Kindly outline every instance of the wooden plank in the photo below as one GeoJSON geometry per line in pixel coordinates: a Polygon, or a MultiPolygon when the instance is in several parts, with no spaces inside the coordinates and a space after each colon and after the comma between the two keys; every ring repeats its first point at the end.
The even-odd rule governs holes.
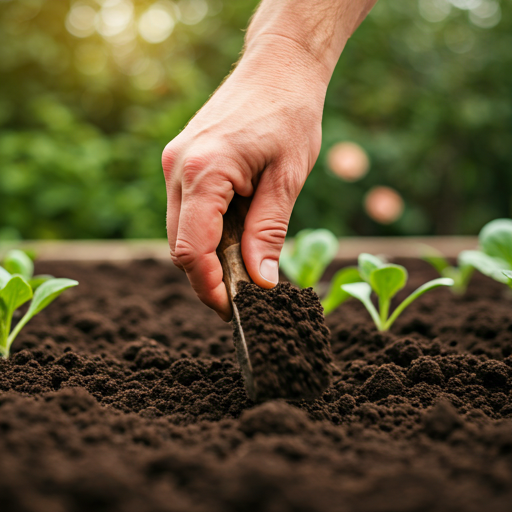
{"type": "MultiPolygon", "coordinates": [[[[124,261],[135,259],[155,258],[161,260],[169,259],[169,248],[166,240],[160,239],[150,239],[146,240],[88,240],[66,241],[24,241],[16,243],[2,242],[0,246],[0,256],[7,250],[14,247],[30,249],[35,251],[39,260],[103,261],[124,261]]],[[[460,251],[477,247],[477,237],[444,236],[442,237],[348,237],[340,239],[340,247],[337,258],[342,259],[354,259],[362,252],[385,255],[389,257],[416,257],[421,255],[421,245],[428,245],[437,249],[447,257],[456,257],[460,251]]]]}

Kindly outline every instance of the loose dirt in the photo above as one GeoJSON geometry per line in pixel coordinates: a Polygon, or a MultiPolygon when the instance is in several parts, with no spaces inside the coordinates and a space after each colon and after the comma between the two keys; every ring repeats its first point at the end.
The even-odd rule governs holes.
{"type": "Polygon", "coordinates": [[[278,398],[298,399],[303,398],[317,398],[331,384],[331,369],[332,357],[330,345],[330,333],[325,324],[323,312],[318,296],[311,288],[301,290],[289,283],[283,283],[270,290],[265,290],[253,284],[240,282],[235,299],[248,348],[258,400],[278,398]]]}
{"type": "MultiPolygon", "coordinates": [[[[511,511],[512,496],[512,301],[504,287],[477,274],[465,298],[454,297],[449,290],[439,289],[421,297],[398,320],[389,334],[376,332],[365,309],[356,301],[348,302],[327,318],[334,358],[333,383],[317,401],[287,402],[275,400],[255,405],[246,398],[231,339],[231,328],[196,300],[184,276],[170,265],[145,260],[124,266],[52,263],[38,264],[38,272],[79,279],[80,283],[34,319],[17,340],[11,360],[0,362],[0,511],[5,512],[157,511],[202,512],[340,512],[511,511]]],[[[398,260],[410,271],[410,282],[397,300],[436,274],[420,261],[398,260]]]]}

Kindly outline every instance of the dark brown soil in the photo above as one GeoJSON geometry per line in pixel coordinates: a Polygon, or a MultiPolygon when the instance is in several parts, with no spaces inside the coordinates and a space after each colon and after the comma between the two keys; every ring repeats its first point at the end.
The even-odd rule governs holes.
{"type": "Polygon", "coordinates": [[[255,388],[258,401],[279,398],[284,398],[294,400],[302,398],[317,398],[331,385],[331,369],[332,357],[330,345],[330,333],[325,324],[323,310],[318,297],[312,288],[301,290],[289,283],[282,283],[270,290],[265,290],[253,284],[240,281],[235,299],[248,348],[255,388]]]}
{"type": "MultiPolygon", "coordinates": [[[[4,512],[155,511],[204,512],[443,512],[510,511],[512,507],[512,302],[504,287],[477,274],[465,298],[454,297],[447,288],[435,290],[416,301],[395,324],[392,333],[377,333],[360,303],[351,300],[328,318],[335,364],[333,384],[317,401],[303,402],[270,401],[256,406],[246,398],[232,348],[231,329],[195,299],[183,275],[169,265],[146,260],[123,267],[111,265],[40,264],[37,271],[75,278],[81,282],[31,322],[15,344],[13,358],[0,362],[0,510],[4,512]]],[[[423,262],[401,261],[410,271],[410,283],[400,298],[434,274],[423,262]]]]}

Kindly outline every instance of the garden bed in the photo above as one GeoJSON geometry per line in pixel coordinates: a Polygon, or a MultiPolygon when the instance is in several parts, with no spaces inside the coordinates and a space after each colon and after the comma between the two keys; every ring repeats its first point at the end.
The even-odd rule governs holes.
{"type": "MultiPolygon", "coordinates": [[[[333,385],[318,401],[285,403],[279,400],[256,405],[246,398],[231,339],[231,328],[197,301],[183,274],[167,263],[144,259],[126,264],[46,262],[39,263],[36,271],[76,279],[81,282],[33,320],[17,338],[10,361],[0,361],[0,508],[2,512],[67,511],[306,512],[510,511],[512,496],[512,302],[505,286],[476,274],[464,298],[455,297],[448,289],[438,289],[419,298],[397,321],[389,334],[376,332],[363,305],[353,299],[327,318],[336,366],[333,385]]],[[[410,269],[410,280],[397,301],[436,274],[425,262],[410,259],[397,261],[410,269]]]]}

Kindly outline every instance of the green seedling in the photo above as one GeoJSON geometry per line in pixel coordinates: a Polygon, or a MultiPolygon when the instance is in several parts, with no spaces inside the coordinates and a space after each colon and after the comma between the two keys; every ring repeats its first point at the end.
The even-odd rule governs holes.
{"type": "Polygon", "coordinates": [[[364,282],[345,284],[341,287],[345,292],[361,301],[370,314],[376,326],[379,331],[387,331],[403,311],[415,300],[423,294],[428,291],[441,286],[453,286],[454,282],[452,278],[439,278],[426,283],[421,286],[410,295],[400,304],[396,308],[390,316],[389,312],[392,298],[405,286],[408,278],[407,270],[403,266],[394,264],[387,264],[375,256],[364,253],[359,256],[358,263],[359,273],[364,282]],[[371,300],[372,290],[376,293],[378,300],[378,312],[371,300]]]}
{"type": "Polygon", "coordinates": [[[64,291],[69,288],[78,285],[77,281],[49,276],[33,276],[34,266],[32,261],[24,252],[15,250],[8,253],[3,262],[4,266],[0,266],[0,356],[5,358],[9,357],[11,346],[17,336],[22,329],[32,318],[46,307],[64,291]],[[30,304],[27,311],[11,331],[12,322],[15,311],[30,300],[30,304]]]}
{"type": "Polygon", "coordinates": [[[479,250],[474,250],[462,251],[458,259],[497,281],[507,284],[512,288],[512,282],[508,275],[512,268],[512,219],[496,219],[485,225],[480,232],[479,237],[479,250]]]}
{"type": "Polygon", "coordinates": [[[434,248],[429,246],[424,246],[422,249],[422,259],[427,262],[436,269],[439,274],[443,277],[453,279],[454,283],[453,287],[451,289],[456,295],[463,295],[466,290],[474,271],[473,266],[469,264],[460,257],[457,260],[457,266],[450,265],[447,259],[438,251],[434,248]]]}
{"type": "MultiPolygon", "coordinates": [[[[293,248],[285,247],[280,257],[280,267],[292,282],[302,288],[312,287],[316,289],[320,279],[328,266],[333,260],[338,250],[339,242],[333,233],[325,229],[312,230],[308,229],[300,231],[295,238],[293,248]]],[[[342,284],[357,282],[361,281],[357,267],[345,267],[337,272],[332,279],[327,293],[321,300],[326,316],[340,305],[351,296],[341,289],[342,284]]]]}

